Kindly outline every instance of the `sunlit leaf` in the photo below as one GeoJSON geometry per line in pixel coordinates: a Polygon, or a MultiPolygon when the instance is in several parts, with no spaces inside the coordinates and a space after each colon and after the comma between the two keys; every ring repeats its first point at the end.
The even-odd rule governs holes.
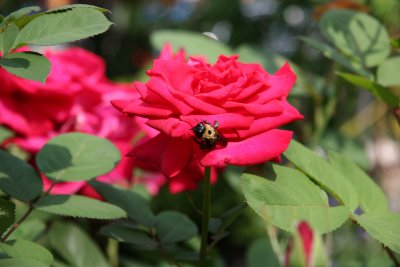
{"type": "Polygon", "coordinates": [[[53,13],[55,12],[69,10],[75,8],[91,8],[99,11],[103,13],[105,13],[109,11],[109,10],[106,9],[101,7],[91,5],[83,4],[73,4],[71,5],[66,5],[59,7],[47,10],[46,13],[53,13]]]}
{"type": "MultiPolygon", "coordinates": [[[[294,140],[293,140],[284,154],[294,165],[308,176],[325,190],[335,197],[335,198],[343,203],[350,212],[353,212],[356,208],[358,204],[357,195],[352,184],[332,165],[321,157],[317,155],[312,151],[294,140]]],[[[320,229],[313,225],[311,226],[321,232],[320,229]]]]}
{"type": "Polygon", "coordinates": [[[381,243],[396,252],[400,254],[400,214],[398,214],[387,212],[380,213],[366,213],[360,216],[355,216],[355,220],[373,237],[381,243]]]}
{"type": "Polygon", "coordinates": [[[355,72],[355,73],[369,77],[371,74],[359,63],[346,57],[336,50],[327,44],[318,41],[307,37],[300,37],[301,40],[305,42],[309,45],[318,50],[321,51],[324,56],[338,63],[344,67],[355,72]]]}
{"type": "Polygon", "coordinates": [[[12,25],[7,26],[4,32],[0,32],[0,50],[2,53],[4,55],[10,51],[11,49],[15,47],[14,44],[14,43],[19,31],[17,27],[16,26],[11,24],[12,25]]]}
{"type": "Polygon", "coordinates": [[[82,196],[76,195],[47,195],[39,200],[34,206],[36,209],[50,213],[59,215],[68,216],[88,218],[99,219],[114,219],[126,217],[126,214],[123,210],[116,206],[111,204],[94,199],[82,196]]]}
{"type": "Polygon", "coordinates": [[[5,56],[0,59],[0,66],[7,70],[9,72],[19,77],[44,83],[46,79],[50,72],[51,65],[48,59],[42,55],[38,53],[32,52],[18,52],[5,56]]]}
{"type": "Polygon", "coordinates": [[[113,24],[106,18],[102,12],[91,8],[74,8],[65,12],[45,14],[36,18],[27,24],[20,32],[16,41],[19,44],[51,45],[74,41],[86,38],[105,32],[113,24]]]}
{"type": "Polygon", "coordinates": [[[38,6],[27,6],[29,7],[24,7],[14,12],[13,12],[6,17],[4,19],[0,25],[0,28],[5,27],[8,23],[13,22],[16,20],[34,12],[38,12],[42,9],[38,6]]]}
{"type": "Polygon", "coordinates": [[[377,83],[378,83],[384,86],[399,86],[400,84],[400,77],[399,73],[400,67],[400,56],[396,56],[398,57],[392,57],[388,59],[378,66],[377,75],[377,83]]]}
{"type": "Polygon", "coordinates": [[[382,24],[374,18],[367,14],[344,9],[334,9],[324,14],[320,23],[320,28],[323,34],[328,40],[334,44],[336,48],[340,50],[347,55],[356,58],[362,65],[370,67],[375,66],[384,60],[390,53],[390,42],[388,33],[382,24]]]}
{"type": "Polygon", "coordinates": [[[36,162],[39,170],[49,178],[56,181],[77,181],[93,179],[110,171],[116,166],[120,159],[120,151],[108,140],[91,135],[79,133],[68,133],[56,137],[50,140],[38,153],[36,157],[36,162]]]}
{"type": "Polygon", "coordinates": [[[242,187],[245,198],[250,207],[267,222],[287,231],[293,231],[296,224],[300,221],[306,220],[310,223],[312,227],[322,233],[330,232],[339,227],[348,218],[348,210],[343,206],[330,207],[327,200],[327,197],[321,189],[302,173],[294,169],[277,166],[273,166],[277,177],[274,182],[251,174],[243,174],[242,179],[242,187]]]}
{"type": "Polygon", "coordinates": [[[329,160],[342,174],[347,179],[353,184],[356,193],[357,193],[359,201],[359,205],[364,212],[380,212],[384,211],[388,209],[388,203],[387,199],[385,195],[379,186],[374,182],[372,178],[367,175],[363,170],[350,160],[343,156],[337,153],[333,152],[329,152],[329,160]]]}

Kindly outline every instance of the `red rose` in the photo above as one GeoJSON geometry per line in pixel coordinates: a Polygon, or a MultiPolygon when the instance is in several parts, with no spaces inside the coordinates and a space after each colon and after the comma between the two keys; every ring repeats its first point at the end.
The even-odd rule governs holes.
{"type": "Polygon", "coordinates": [[[191,58],[187,63],[180,57],[164,57],[154,61],[153,67],[148,73],[150,79],[147,83],[136,82],[135,86],[141,97],[133,101],[119,100],[112,101],[113,105],[125,114],[147,118],[147,124],[160,132],[157,136],[133,150],[130,154],[145,165],[159,168],[172,181],[177,178],[196,182],[203,173],[197,169],[204,169],[204,166],[247,165],[259,164],[269,160],[279,160],[280,155],[288,146],[293,132],[277,129],[278,127],[303,117],[286,99],[295,81],[296,77],[287,63],[273,75],[269,74],[258,64],[245,64],[237,61],[238,56],[220,56],[216,63],[211,65],[201,59],[191,58]],[[203,141],[194,135],[193,127],[203,122],[208,122],[207,127],[213,126],[214,122],[218,122],[218,131],[222,141],[208,149],[201,149],[198,143],[203,141]]]}

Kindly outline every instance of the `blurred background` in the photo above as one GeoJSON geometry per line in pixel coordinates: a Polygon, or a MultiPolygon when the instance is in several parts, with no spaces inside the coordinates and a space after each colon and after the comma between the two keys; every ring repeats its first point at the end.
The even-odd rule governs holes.
{"type": "MultiPolygon", "coordinates": [[[[294,131],[297,139],[318,151],[327,148],[339,151],[352,159],[370,173],[382,187],[390,200],[392,210],[400,212],[400,128],[383,103],[376,100],[367,92],[354,87],[335,76],[338,66],[315,49],[300,40],[299,35],[322,40],[317,23],[323,14],[332,8],[347,8],[369,13],[385,25],[391,37],[400,37],[400,0],[338,0],[334,1],[312,0],[139,0],[89,0],[85,1],[69,0],[26,1],[20,0],[0,0],[0,14],[7,14],[24,6],[39,5],[47,9],[69,4],[92,4],[110,9],[109,19],[115,23],[107,33],[74,44],[85,48],[101,56],[106,61],[108,77],[116,81],[145,80],[144,71],[151,67],[151,60],[158,55],[159,49],[152,36],[161,30],[185,30],[200,33],[206,32],[213,33],[220,41],[239,53],[246,60],[260,62],[269,72],[274,72],[283,61],[288,60],[292,63],[298,76],[298,82],[289,101],[305,115],[305,119],[289,126],[294,131]]],[[[253,259],[272,253],[266,244],[265,230],[262,222],[249,208],[229,229],[232,234],[221,242],[214,256],[221,261],[220,266],[270,266],[253,259]]],[[[330,248],[333,266],[390,266],[390,261],[377,242],[371,240],[354,225],[349,224],[327,237],[325,241],[330,248]]],[[[218,215],[242,201],[237,176],[244,169],[228,168],[213,190],[213,214],[218,215]]],[[[180,210],[197,218],[188,198],[200,202],[200,192],[170,195],[165,187],[151,202],[155,210],[174,209],[180,210]]],[[[270,164],[253,167],[245,171],[271,176],[270,164]]],[[[151,256],[143,254],[135,255],[126,247],[126,258],[136,257],[149,264],[151,256]]],[[[122,266],[157,266],[143,263],[122,260],[122,266]]],[[[285,233],[279,233],[280,237],[285,239],[285,233]]]]}

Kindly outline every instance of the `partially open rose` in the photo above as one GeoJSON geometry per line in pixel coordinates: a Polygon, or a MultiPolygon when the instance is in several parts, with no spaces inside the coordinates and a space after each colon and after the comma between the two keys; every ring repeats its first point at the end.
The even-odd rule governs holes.
{"type": "Polygon", "coordinates": [[[112,101],[113,105],[125,114],[147,118],[147,124],[160,132],[157,136],[133,150],[131,154],[144,164],[159,168],[169,178],[179,177],[183,174],[189,175],[188,180],[198,176],[195,172],[188,172],[189,167],[198,164],[201,168],[205,166],[246,165],[258,164],[270,160],[278,160],[281,153],[287,148],[292,136],[292,132],[277,128],[292,121],[303,118],[301,114],[285,100],[297,78],[287,63],[273,75],[269,74],[258,64],[245,64],[237,61],[238,56],[220,56],[216,63],[211,65],[201,59],[193,58],[186,62],[180,57],[164,57],[154,61],[153,67],[148,73],[150,79],[147,83],[136,82],[135,86],[141,97],[133,101],[119,100],[112,101]],[[201,145],[202,140],[196,136],[192,129],[200,123],[204,123],[214,128],[214,121],[218,124],[217,132],[222,141],[208,148],[201,145]]]}

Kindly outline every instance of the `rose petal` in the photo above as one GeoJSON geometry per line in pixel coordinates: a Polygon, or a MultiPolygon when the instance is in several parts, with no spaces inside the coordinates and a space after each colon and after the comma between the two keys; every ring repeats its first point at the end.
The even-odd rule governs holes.
{"type": "Polygon", "coordinates": [[[219,114],[226,113],[226,110],[222,108],[205,101],[202,100],[193,96],[185,96],[181,99],[187,104],[193,108],[198,112],[200,113],[211,114],[219,114]]]}
{"type": "Polygon", "coordinates": [[[151,81],[155,76],[160,77],[162,80],[173,88],[183,93],[190,95],[194,94],[193,93],[191,85],[193,79],[193,75],[196,71],[196,69],[189,65],[184,62],[179,61],[175,60],[154,60],[152,69],[149,73],[152,77],[151,81]]]}
{"type": "Polygon", "coordinates": [[[205,154],[203,158],[200,161],[201,165],[206,166],[217,166],[222,167],[228,164],[241,166],[259,164],[275,158],[285,151],[289,144],[292,136],[292,132],[278,129],[274,129],[246,139],[239,142],[228,142],[227,146],[223,148],[213,150],[205,154]]]}
{"type": "Polygon", "coordinates": [[[282,102],[283,109],[283,113],[276,116],[271,116],[255,119],[251,126],[249,130],[244,130],[238,129],[237,131],[240,137],[241,138],[245,138],[276,128],[286,124],[293,121],[304,118],[302,117],[304,116],[300,114],[297,109],[291,106],[286,100],[282,102]]]}
{"type": "Polygon", "coordinates": [[[191,131],[190,131],[192,127],[187,123],[175,118],[167,118],[169,119],[161,120],[155,120],[151,119],[146,122],[147,125],[162,132],[163,132],[172,137],[181,137],[185,139],[193,137],[192,136],[191,131]]]}
{"type": "Polygon", "coordinates": [[[251,113],[248,115],[261,116],[275,116],[280,114],[283,112],[283,108],[281,104],[281,101],[274,99],[263,105],[249,103],[251,104],[245,104],[238,102],[228,101],[222,106],[225,108],[229,111],[233,110],[231,109],[237,110],[242,113],[245,111],[245,113],[251,113]]]}
{"type": "Polygon", "coordinates": [[[128,106],[131,101],[123,100],[112,100],[110,101],[113,106],[117,109],[122,112],[126,106],[128,106]]]}
{"type": "Polygon", "coordinates": [[[162,132],[155,137],[135,147],[132,151],[127,154],[127,156],[131,156],[136,158],[139,165],[144,168],[152,170],[160,170],[162,160],[162,156],[170,138],[170,137],[162,132]]]}
{"type": "Polygon", "coordinates": [[[183,141],[179,138],[169,138],[169,139],[162,156],[161,171],[167,178],[171,178],[178,175],[188,164],[191,159],[193,154],[192,149],[192,140],[183,141]]]}
{"type": "MultiPolygon", "coordinates": [[[[191,162],[176,176],[170,179],[169,180],[169,186],[170,192],[174,194],[179,193],[183,191],[190,190],[195,190],[199,181],[203,180],[205,168],[201,166],[197,160],[191,160],[191,162]]],[[[211,183],[214,184],[217,180],[218,174],[216,168],[211,168],[211,183]]]]}
{"type": "Polygon", "coordinates": [[[255,118],[250,116],[245,116],[235,113],[224,113],[226,114],[206,115],[198,115],[180,116],[181,120],[189,123],[192,127],[196,126],[200,122],[204,121],[208,122],[212,124],[217,120],[219,125],[218,128],[219,130],[228,129],[248,129],[252,124],[255,118]]]}
{"type": "Polygon", "coordinates": [[[286,99],[296,80],[296,76],[291,69],[289,64],[285,63],[274,75],[270,75],[267,81],[270,87],[266,90],[260,91],[260,93],[252,99],[250,100],[252,103],[261,104],[267,103],[273,99],[282,99],[280,98],[286,99]]]}
{"type": "Polygon", "coordinates": [[[150,118],[155,118],[153,117],[162,118],[166,118],[173,113],[171,112],[173,111],[162,108],[159,108],[155,106],[151,106],[145,103],[138,99],[131,102],[123,110],[124,113],[131,115],[142,116],[150,118]]]}
{"type": "Polygon", "coordinates": [[[167,83],[159,78],[155,77],[150,80],[147,85],[149,91],[152,92],[162,98],[162,101],[154,101],[153,99],[145,98],[146,103],[156,103],[157,105],[161,105],[174,110],[178,111],[182,114],[188,114],[193,111],[193,108],[188,105],[183,101],[175,96],[174,93],[179,92],[182,96],[187,94],[175,89],[167,83]]]}

